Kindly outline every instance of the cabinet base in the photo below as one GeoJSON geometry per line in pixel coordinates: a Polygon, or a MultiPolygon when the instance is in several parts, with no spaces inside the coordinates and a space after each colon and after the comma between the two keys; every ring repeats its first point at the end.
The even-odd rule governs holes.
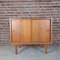
{"type": "MultiPolygon", "coordinates": [[[[46,45],[39,45],[42,47],[44,46],[45,52],[46,55],[48,52],[48,44],[44,44],[46,45]]],[[[15,53],[17,56],[18,52],[18,48],[22,47],[19,45],[15,45],[15,53]]]]}

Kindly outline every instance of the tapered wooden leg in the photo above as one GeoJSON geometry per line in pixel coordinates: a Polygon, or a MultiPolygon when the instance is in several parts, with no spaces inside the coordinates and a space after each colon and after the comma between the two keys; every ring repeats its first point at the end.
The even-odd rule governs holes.
{"type": "Polygon", "coordinates": [[[43,47],[42,43],[40,46],[43,47]]]}
{"type": "Polygon", "coordinates": [[[17,56],[18,53],[18,45],[15,46],[15,52],[17,56]]]}
{"type": "Polygon", "coordinates": [[[22,45],[19,45],[19,49],[21,46],[22,45]]]}
{"type": "Polygon", "coordinates": [[[45,54],[49,53],[48,52],[48,44],[46,44],[45,47],[45,54]]]}

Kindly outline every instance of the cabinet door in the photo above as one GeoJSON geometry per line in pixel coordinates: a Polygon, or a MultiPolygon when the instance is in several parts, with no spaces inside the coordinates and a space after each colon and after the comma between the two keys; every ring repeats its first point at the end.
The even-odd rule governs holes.
{"type": "Polygon", "coordinates": [[[31,42],[31,20],[25,20],[27,19],[23,20],[12,20],[12,41],[11,42],[15,44],[19,44],[24,43],[22,44],[29,43],[31,42]]]}
{"type": "Polygon", "coordinates": [[[45,20],[47,19],[43,20],[32,20],[32,42],[35,43],[42,43],[40,44],[50,43],[51,42],[50,37],[50,20],[45,20]]]}

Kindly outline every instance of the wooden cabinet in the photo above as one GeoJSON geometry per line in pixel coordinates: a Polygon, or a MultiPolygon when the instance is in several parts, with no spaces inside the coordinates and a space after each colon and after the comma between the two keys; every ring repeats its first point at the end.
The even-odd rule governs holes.
{"type": "Polygon", "coordinates": [[[47,47],[49,43],[50,45],[52,41],[51,40],[51,20],[44,18],[46,19],[42,18],[37,19],[36,17],[36,19],[30,18],[22,18],[20,19],[11,19],[10,22],[10,33],[11,43],[15,45],[16,47],[16,55],[17,53],[17,47],[22,44],[44,44],[45,48],[45,52],[47,53],[47,47]]]}

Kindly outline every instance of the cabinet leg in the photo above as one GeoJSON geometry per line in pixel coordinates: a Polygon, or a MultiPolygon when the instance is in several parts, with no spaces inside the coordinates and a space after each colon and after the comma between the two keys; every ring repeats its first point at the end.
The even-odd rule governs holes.
{"type": "Polygon", "coordinates": [[[45,45],[45,54],[49,53],[48,52],[48,45],[45,45]]]}
{"type": "Polygon", "coordinates": [[[17,56],[18,53],[18,45],[15,46],[15,52],[17,56]]]}
{"type": "Polygon", "coordinates": [[[19,49],[21,46],[22,45],[19,45],[19,49]]]}
{"type": "Polygon", "coordinates": [[[39,46],[43,47],[43,45],[41,45],[39,46]]]}

